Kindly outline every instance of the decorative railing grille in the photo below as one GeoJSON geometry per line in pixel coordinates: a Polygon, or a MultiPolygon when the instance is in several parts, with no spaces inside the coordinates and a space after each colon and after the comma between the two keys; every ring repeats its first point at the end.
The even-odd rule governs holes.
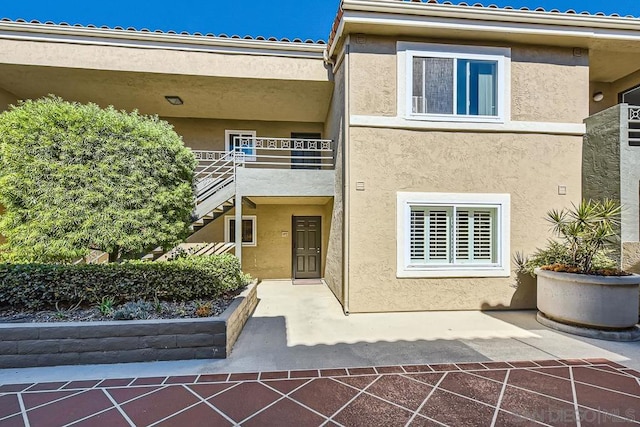
{"type": "Polygon", "coordinates": [[[274,138],[268,137],[236,137],[233,142],[238,156],[237,161],[244,167],[278,168],[289,167],[293,169],[332,169],[334,165],[334,155],[333,144],[332,140],[313,139],[274,138]]]}
{"type": "Polygon", "coordinates": [[[192,150],[198,162],[195,173],[195,184],[198,203],[214,195],[234,182],[237,167],[249,167],[289,169],[334,169],[334,155],[333,144],[332,140],[253,137],[235,137],[233,141],[234,151],[224,151],[192,150]]]}
{"type": "Polygon", "coordinates": [[[640,106],[628,106],[628,118],[629,116],[628,125],[629,130],[628,135],[628,139],[629,145],[634,146],[640,146],[640,106]]]}

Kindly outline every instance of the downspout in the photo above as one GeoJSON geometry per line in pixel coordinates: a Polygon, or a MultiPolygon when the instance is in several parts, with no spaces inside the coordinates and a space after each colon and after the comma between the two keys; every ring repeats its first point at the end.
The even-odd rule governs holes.
{"type": "Polygon", "coordinates": [[[345,39],[344,71],[345,91],[344,100],[345,104],[344,113],[344,134],[342,164],[343,172],[343,186],[342,190],[343,194],[343,310],[345,315],[349,315],[349,270],[350,248],[349,230],[350,222],[350,123],[350,115],[349,102],[350,87],[349,83],[350,79],[350,34],[345,39]]]}

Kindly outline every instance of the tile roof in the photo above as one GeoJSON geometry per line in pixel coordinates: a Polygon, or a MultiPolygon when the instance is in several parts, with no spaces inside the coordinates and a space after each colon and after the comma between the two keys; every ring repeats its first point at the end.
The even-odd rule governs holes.
{"type": "MultiPolygon", "coordinates": [[[[609,15],[602,12],[593,13],[586,11],[578,12],[572,9],[562,11],[558,9],[546,9],[541,7],[533,8],[524,7],[518,8],[510,6],[501,7],[494,4],[490,4],[486,5],[478,2],[473,3],[461,1],[459,2],[454,2],[447,0],[387,0],[383,3],[390,3],[421,4],[426,7],[433,6],[445,6],[471,8],[475,8],[485,10],[525,12],[529,12],[538,14],[568,16],[572,15],[590,17],[620,18],[634,20],[640,20],[640,16],[628,15],[622,15],[615,13],[609,15]]],[[[328,40],[328,45],[332,45],[337,35],[338,28],[343,15],[344,0],[341,0],[337,13],[332,25],[328,40]]]]}
{"type": "Polygon", "coordinates": [[[397,0],[395,1],[406,3],[415,3],[432,4],[456,6],[462,6],[487,9],[516,10],[537,12],[561,14],[586,15],[587,16],[599,16],[622,17],[636,19],[640,19],[640,16],[628,15],[622,15],[615,13],[608,15],[602,12],[593,13],[586,11],[579,12],[575,10],[571,9],[563,11],[558,9],[546,9],[541,7],[533,8],[523,7],[519,8],[508,6],[502,7],[492,4],[487,5],[480,3],[455,2],[436,0],[397,0]]]}
{"type": "Polygon", "coordinates": [[[45,25],[53,27],[59,27],[106,30],[122,32],[141,33],[167,35],[177,35],[206,38],[221,39],[234,39],[256,41],[266,41],[280,43],[315,44],[325,45],[325,41],[321,40],[315,41],[311,39],[291,38],[281,38],[260,36],[256,36],[244,35],[246,36],[207,33],[195,32],[191,33],[186,31],[178,32],[172,30],[164,31],[157,29],[152,31],[146,28],[139,29],[132,27],[125,28],[120,26],[111,27],[107,26],[98,26],[91,24],[86,25],[78,24],[70,24],[65,22],[57,23],[50,21],[43,22],[36,20],[29,21],[22,19],[17,19],[1,18],[0,23],[34,24],[39,25],[45,25]]]}

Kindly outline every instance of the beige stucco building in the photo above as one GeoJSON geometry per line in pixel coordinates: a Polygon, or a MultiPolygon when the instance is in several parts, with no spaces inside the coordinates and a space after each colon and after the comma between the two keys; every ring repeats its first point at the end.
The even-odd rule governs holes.
{"type": "Polygon", "coordinates": [[[584,120],[623,101],[634,104],[640,82],[640,19],[389,0],[343,0],[327,43],[189,35],[0,21],[0,107],[52,93],[71,100],[155,114],[170,122],[199,159],[195,229],[188,243],[224,243],[240,257],[245,271],[259,278],[323,278],[347,312],[535,308],[535,282],[516,274],[512,259],[516,252],[531,253],[551,236],[543,215],[550,209],[569,206],[582,198],[584,120]]]}

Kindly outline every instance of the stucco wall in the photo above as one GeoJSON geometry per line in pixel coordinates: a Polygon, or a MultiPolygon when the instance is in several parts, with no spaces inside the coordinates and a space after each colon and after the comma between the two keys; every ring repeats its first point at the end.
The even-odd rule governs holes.
{"type": "Polygon", "coordinates": [[[581,123],[589,114],[588,100],[589,98],[589,64],[587,55],[574,56],[574,50],[570,48],[560,48],[525,46],[513,46],[512,51],[512,60],[511,64],[512,120],[552,122],[581,123]]]}
{"type": "Polygon", "coordinates": [[[1,112],[7,109],[9,105],[14,104],[17,102],[18,98],[14,95],[6,90],[2,88],[0,88],[0,112],[1,112]]]}
{"type": "MultiPolygon", "coordinates": [[[[581,123],[588,115],[589,79],[588,56],[574,56],[573,49],[517,45],[511,47],[511,120],[570,123],[581,123]]],[[[397,111],[397,65],[396,44],[398,40],[441,44],[446,42],[439,40],[398,39],[367,36],[362,44],[354,40],[351,46],[350,94],[350,114],[358,115],[395,116],[397,111]]],[[[475,44],[451,40],[450,44],[475,44]]]]}
{"type": "MultiPolygon", "coordinates": [[[[624,119],[627,110],[621,105],[616,105],[603,111],[596,113],[585,120],[587,131],[584,140],[582,162],[582,194],[584,199],[602,200],[608,198],[620,201],[624,207],[621,216],[621,226],[619,232],[621,236],[621,241],[638,241],[638,183],[640,179],[640,172],[637,167],[640,156],[634,159],[622,160],[626,164],[621,166],[621,150],[633,156],[633,149],[639,147],[628,147],[626,135],[629,127],[624,119]],[[637,168],[624,169],[628,163],[631,167],[635,164],[637,168]],[[622,175],[626,178],[621,181],[622,175]]],[[[616,246],[613,251],[612,256],[619,260],[624,257],[622,264],[633,264],[633,254],[621,255],[622,246],[616,246]]]]}
{"type": "Polygon", "coordinates": [[[310,58],[296,58],[272,55],[229,54],[191,51],[185,49],[179,50],[89,45],[59,42],[41,42],[3,39],[0,44],[0,56],[5,64],[30,65],[52,67],[141,72],[150,73],[209,76],[282,80],[296,80],[328,82],[328,76],[322,57],[310,58]]]}
{"type": "Polygon", "coordinates": [[[603,100],[599,102],[595,102],[590,95],[590,113],[595,114],[619,103],[619,97],[620,93],[640,85],[640,70],[613,82],[606,82],[594,81],[590,83],[590,94],[592,95],[598,92],[602,92],[604,96],[603,100]]]}
{"type": "Polygon", "coordinates": [[[328,244],[325,271],[325,280],[329,287],[340,302],[344,303],[343,292],[343,219],[344,212],[343,203],[343,158],[345,127],[345,68],[344,64],[335,71],[335,82],[331,105],[326,121],[324,134],[333,140],[336,148],[335,161],[335,187],[333,207],[331,214],[331,226],[328,244]]]}
{"type": "MultiPolygon", "coordinates": [[[[244,272],[261,279],[274,279],[291,278],[292,266],[292,216],[322,216],[322,247],[323,254],[327,254],[327,249],[331,224],[332,201],[323,205],[258,204],[255,210],[244,206],[242,215],[256,215],[257,241],[257,246],[253,247],[247,246],[243,247],[242,256],[242,267],[244,272]]],[[[187,243],[216,242],[224,242],[224,217],[220,217],[192,235],[188,238],[187,243]]],[[[235,213],[235,208],[226,213],[232,217],[235,213]]],[[[323,273],[325,265],[323,260],[323,273]]]]}
{"type": "Polygon", "coordinates": [[[361,128],[352,128],[350,132],[352,180],[365,182],[365,192],[351,188],[350,233],[351,245],[349,262],[350,280],[350,312],[466,309],[535,308],[535,290],[530,280],[515,290],[518,277],[514,274],[507,278],[429,279],[396,279],[396,195],[397,191],[468,193],[509,193],[511,197],[511,217],[510,256],[519,251],[530,254],[551,236],[544,214],[551,208],[562,208],[580,200],[582,138],[567,136],[451,133],[361,128]],[[568,195],[558,195],[558,185],[566,186],[568,195]]]}
{"type": "Polygon", "coordinates": [[[621,136],[620,121],[620,107],[616,106],[591,116],[585,120],[587,131],[584,140],[582,163],[582,173],[583,197],[587,199],[595,199],[612,198],[620,200],[620,140],[621,136]]]}
{"type": "Polygon", "coordinates": [[[169,117],[164,119],[173,125],[176,132],[183,137],[185,145],[193,149],[225,151],[225,130],[232,130],[255,131],[258,137],[269,137],[290,138],[292,132],[311,133],[318,133],[323,134],[324,125],[320,123],[286,122],[227,120],[183,118],[175,118],[169,117]]]}

